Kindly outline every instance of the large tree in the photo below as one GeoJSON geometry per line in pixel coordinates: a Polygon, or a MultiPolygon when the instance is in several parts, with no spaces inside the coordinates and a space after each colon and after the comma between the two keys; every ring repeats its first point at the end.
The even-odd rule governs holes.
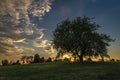
{"type": "Polygon", "coordinates": [[[83,62],[83,57],[87,55],[92,56],[96,56],[100,55],[102,57],[107,55],[107,46],[109,46],[109,42],[114,41],[110,38],[111,37],[105,34],[101,34],[97,32],[97,31],[100,26],[101,25],[99,25],[94,22],[90,18],[83,16],[85,17],[77,17],[76,19],[72,20],[67,19],[58,24],[57,27],[53,33],[54,37],[53,42],[54,46],[58,51],[59,56],[61,54],[70,52],[71,53],[74,55],[78,56],[81,62],[82,60],[83,62]]]}

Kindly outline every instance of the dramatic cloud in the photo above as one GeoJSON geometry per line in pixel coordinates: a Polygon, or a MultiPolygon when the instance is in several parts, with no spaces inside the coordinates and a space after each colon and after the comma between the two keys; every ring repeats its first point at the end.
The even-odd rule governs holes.
{"type": "Polygon", "coordinates": [[[34,41],[34,45],[35,47],[39,47],[43,48],[46,53],[47,53],[51,56],[55,56],[57,52],[53,47],[52,45],[52,41],[44,40],[40,40],[35,42],[34,41]]]}
{"type": "Polygon", "coordinates": [[[35,41],[34,44],[35,47],[40,47],[44,48],[50,46],[51,46],[50,41],[46,40],[38,40],[40,41],[35,41]]]}
{"type": "Polygon", "coordinates": [[[49,12],[51,8],[50,6],[51,4],[51,0],[18,0],[20,1],[16,0],[0,0],[0,36],[4,37],[15,38],[16,40],[23,39],[26,37],[26,38],[33,39],[39,37],[40,39],[43,35],[43,34],[40,30],[40,29],[35,28],[35,26],[32,22],[31,24],[30,18],[30,14],[31,16],[40,17],[40,19],[42,15],[43,16],[46,13],[44,12],[49,12]]]}
{"type": "Polygon", "coordinates": [[[41,40],[44,35],[45,34],[41,31],[44,29],[38,29],[34,23],[32,23],[32,21],[30,17],[35,17],[42,18],[42,16],[44,16],[46,12],[49,12],[51,8],[52,2],[54,0],[0,0],[0,53],[3,54],[1,53],[7,54],[11,54],[9,55],[16,53],[25,53],[25,49],[26,51],[30,51],[34,52],[35,51],[30,48],[19,46],[14,43],[17,43],[24,42],[28,40],[31,40],[31,42],[34,40],[41,40]]]}
{"type": "Polygon", "coordinates": [[[51,6],[50,8],[52,0],[18,0],[20,1],[16,0],[0,0],[0,15],[4,15],[9,14],[12,18],[13,16],[13,20],[17,22],[19,22],[19,20],[23,18],[24,19],[26,24],[30,24],[29,14],[30,16],[30,14],[34,16],[40,17],[44,15],[46,13],[44,12],[49,12],[51,8],[51,6]]]}

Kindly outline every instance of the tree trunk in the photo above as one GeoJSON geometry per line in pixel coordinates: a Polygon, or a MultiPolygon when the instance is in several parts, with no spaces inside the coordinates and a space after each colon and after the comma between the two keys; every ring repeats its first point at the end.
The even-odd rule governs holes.
{"type": "Polygon", "coordinates": [[[101,61],[104,62],[104,57],[105,56],[101,55],[101,61]]]}
{"type": "Polygon", "coordinates": [[[81,53],[80,57],[79,55],[80,61],[81,62],[83,62],[83,54],[81,53]]]}
{"type": "Polygon", "coordinates": [[[80,62],[83,62],[83,55],[85,54],[85,50],[81,50],[81,53],[79,57],[80,58],[80,62]]]}
{"type": "Polygon", "coordinates": [[[84,51],[82,49],[80,56],[76,50],[76,53],[75,54],[79,57],[79,61],[82,62],[83,62],[83,57],[84,51]]]}

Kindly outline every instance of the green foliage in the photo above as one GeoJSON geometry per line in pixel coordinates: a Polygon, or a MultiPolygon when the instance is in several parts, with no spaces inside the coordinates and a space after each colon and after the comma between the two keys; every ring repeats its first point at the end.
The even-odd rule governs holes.
{"type": "Polygon", "coordinates": [[[77,17],[77,18],[73,20],[68,20],[70,19],[65,20],[58,24],[56,29],[55,30],[53,34],[54,36],[53,42],[54,46],[58,51],[59,54],[58,55],[62,54],[66,52],[69,52],[73,54],[73,55],[77,55],[80,59],[82,62],[83,60],[83,56],[96,56],[100,55],[102,57],[107,55],[107,46],[109,46],[109,42],[114,41],[110,38],[111,37],[105,34],[101,34],[97,32],[97,31],[100,26],[101,25],[99,25],[94,22],[92,22],[90,18],[86,17],[77,17]]]}

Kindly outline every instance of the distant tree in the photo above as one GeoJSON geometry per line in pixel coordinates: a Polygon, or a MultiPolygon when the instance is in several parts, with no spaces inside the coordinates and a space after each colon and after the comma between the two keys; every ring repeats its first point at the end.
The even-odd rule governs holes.
{"type": "Polygon", "coordinates": [[[32,62],[36,63],[40,62],[40,56],[37,54],[35,54],[34,57],[34,61],[32,62]]]}
{"type": "Polygon", "coordinates": [[[52,60],[50,56],[46,61],[47,62],[52,62],[52,60]]]}
{"type": "Polygon", "coordinates": [[[23,64],[26,63],[32,63],[33,61],[33,56],[22,56],[21,60],[23,64]]]}
{"type": "Polygon", "coordinates": [[[27,56],[22,56],[21,60],[23,63],[24,64],[26,62],[27,56]]]}
{"type": "Polygon", "coordinates": [[[26,56],[26,61],[27,63],[31,63],[33,60],[33,56],[26,56]]]}
{"type": "Polygon", "coordinates": [[[34,61],[33,60],[33,56],[29,56],[30,62],[34,61]]]}
{"type": "Polygon", "coordinates": [[[20,61],[18,60],[17,59],[16,64],[20,64],[20,61]]]}
{"type": "Polygon", "coordinates": [[[45,61],[44,57],[41,57],[40,60],[40,62],[44,62],[45,61]]]}
{"type": "Polygon", "coordinates": [[[120,60],[117,59],[116,62],[120,62],[120,60]]]}
{"type": "Polygon", "coordinates": [[[114,60],[112,57],[111,62],[115,62],[115,58],[114,60]]]}
{"type": "Polygon", "coordinates": [[[10,65],[13,64],[13,61],[10,61],[9,63],[10,65]]]}
{"type": "Polygon", "coordinates": [[[30,56],[27,56],[26,58],[26,62],[29,63],[30,63],[30,56]]]}
{"type": "Polygon", "coordinates": [[[81,62],[83,62],[83,57],[87,55],[92,56],[98,56],[100,55],[103,60],[105,58],[103,58],[106,54],[107,56],[107,46],[109,46],[109,42],[114,41],[110,38],[111,37],[105,34],[101,34],[97,32],[97,31],[100,26],[101,25],[99,25],[94,22],[92,22],[90,18],[86,17],[77,17],[77,18],[73,20],[69,20],[69,19],[63,21],[57,25],[57,27],[53,33],[54,37],[53,42],[54,48],[56,48],[58,52],[58,55],[62,55],[61,54],[70,52],[71,53],[78,56],[81,62]]]}
{"type": "Polygon", "coordinates": [[[14,65],[19,65],[20,63],[20,61],[18,60],[15,62],[11,64],[14,65]]]}
{"type": "Polygon", "coordinates": [[[6,59],[4,60],[2,60],[2,65],[4,66],[8,65],[8,60],[6,59]]]}

